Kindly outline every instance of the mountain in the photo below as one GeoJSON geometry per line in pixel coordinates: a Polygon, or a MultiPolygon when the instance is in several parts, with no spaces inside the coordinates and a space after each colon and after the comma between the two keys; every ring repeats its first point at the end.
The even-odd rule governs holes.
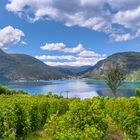
{"type": "Polygon", "coordinates": [[[111,67],[113,67],[113,65],[119,64],[122,68],[126,75],[128,81],[129,80],[140,80],[140,52],[123,52],[121,53],[117,53],[110,56],[105,59],[100,61],[95,65],[94,66],[83,73],[82,74],[82,78],[86,78],[99,79],[103,79],[104,76],[106,71],[111,67]]]}
{"type": "Polygon", "coordinates": [[[8,54],[1,50],[0,51],[0,81],[5,80],[41,80],[60,79],[79,76],[83,78],[99,79],[103,79],[106,72],[110,67],[119,63],[126,74],[128,80],[140,80],[140,52],[127,52],[117,53],[110,56],[105,59],[98,62],[93,66],[85,66],[79,67],[63,66],[55,67],[49,66],[45,64],[41,61],[31,56],[23,54],[8,54]]]}
{"type": "Polygon", "coordinates": [[[8,54],[0,50],[0,80],[40,80],[57,79],[61,79],[68,76],[65,74],[64,74],[55,68],[52,67],[45,64],[41,61],[31,56],[23,54],[8,54]]]}
{"type": "Polygon", "coordinates": [[[57,66],[56,68],[61,72],[68,75],[72,76],[76,76],[80,75],[80,73],[84,72],[92,67],[93,66],[87,66],[89,65],[85,66],[81,66],[79,67],[73,66],[57,66]]]}

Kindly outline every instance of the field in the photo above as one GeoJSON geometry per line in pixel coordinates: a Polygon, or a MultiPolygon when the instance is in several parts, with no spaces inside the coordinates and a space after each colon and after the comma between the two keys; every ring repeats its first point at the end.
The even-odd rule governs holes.
{"type": "Polygon", "coordinates": [[[30,95],[17,92],[19,94],[7,95],[0,95],[0,136],[1,140],[19,140],[21,139],[30,140],[89,140],[140,140],[140,99],[137,97],[125,98],[121,97],[121,98],[98,97],[94,97],[90,99],[81,100],[77,98],[70,99],[59,97],[55,95],[50,94],[44,95],[30,95]]]}

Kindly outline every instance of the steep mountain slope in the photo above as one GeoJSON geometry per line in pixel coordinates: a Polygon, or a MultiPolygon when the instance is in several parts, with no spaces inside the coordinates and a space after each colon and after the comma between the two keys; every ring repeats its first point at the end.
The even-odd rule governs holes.
{"type": "Polygon", "coordinates": [[[0,50],[0,80],[41,80],[56,79],[60,79],[64,77],[66,77],[66,75],[61,73],[61,72],[54,68],[46,65],[44,63],[37,59],[31,56],[23,54],[8,54],[0,50]]]}
{"type": "Polygon", "coordinates": [[[139,80],[140,78],[140,52],[124,52],[122,53],[117,53],[112,55],[108,57],[104,60],[99,61],[97,64],[85,72],[82,76],[82,77],[87,78],[99,79],[103,79],[104,76],[106,71],[111,67],[113,67],[113,65],[119,64],[122,68],[126,75],[128,80],[139,80]]]}

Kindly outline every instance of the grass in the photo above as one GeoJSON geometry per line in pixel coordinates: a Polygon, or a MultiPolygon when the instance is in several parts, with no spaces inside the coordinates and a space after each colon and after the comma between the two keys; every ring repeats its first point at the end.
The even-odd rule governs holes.
{"type": "Polygon", "coordinates": [[[108,140],[124,140],[124,133],[112,119],[112,118],[108,116],[108,140]]]}

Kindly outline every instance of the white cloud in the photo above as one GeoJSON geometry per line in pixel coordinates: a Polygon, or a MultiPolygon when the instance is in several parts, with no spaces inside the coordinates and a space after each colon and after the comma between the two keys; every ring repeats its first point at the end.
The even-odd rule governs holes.
{"type": "Polygon", "coordinates": [[[125,33],[127,34],[119,34],[121,35],[117,34],[118,35],[114,34],[110,35],[112,36],[112,39],[113,37],[115,41],[118,42],[131,40],[135,38],[135,35],[132,36],[130,33],[125,33]]]}
{"type": "Polygon", "coordinates": [[[23,45],[27,45],[27,42],[23,41],[21,41],[22,46],[23,45]]]}
{"type": "Polygon", "coordinates": [[[138,0],[72,0],[68,1],[64,0],[15,0],[9,0],[9,3],[6,5],[6,9],[11,12],[13,12],[21,17],[26,17],[27,20],[31,22],[35,22],[35,21],[44,19],[49,20],[59,21],[64,23],[65,25],[70,26],[74,26],[76,25],[81,27],[85,27],[96,31],[103,32],[104,32],[115,39],[117,41],[124,41],[133,39],[136,37],[140,36],[140,35],[136,35],[137,32],[140,27],[140,19],[139,21],[140,15],[140,1],[138,0]],[[121,26],[124,33],[120,35],[120,30],[117,26],[113,26],[117,24],[121,26]],[[118,39],[118,35],[120,39],[118,39]]]}
{"type": "MultiPolygon", "coordinates": [[[[81,66],[88,65],[92,65],[92,66],[96,64],[97,62],[106,58],[104,55],[104,57],[100,57],[88,58],[84,58],[80,57],[76,56],[78,57],[74,56],[76,57],[73,56],[73,59],[69,59],[66,55],[65,58],[67,59],[63,59],[64,58],[59,56],[59,57],[60,58],[62,59],[59,59],[58,58],[58,56],[54,56],[55,58],[54,59],[50,59],[51,60],[57,60],[55,61],[48,61],[49,59],[48,60],[45,59],[44,63],[51,66],[81,66]],[[69,61],[62,61],[64,62],[57,61],[59,60],[67,60],[69,61]]],[[[39,57],[35,57],[41,60],[43,60],[39,58],[41,58],[41,56],[39,57]]],[[[51,57],[52,58],[53,58],[53,56],[51,57]]]]}
{"type": "Polygon", "coordinates": [[[64,43],[46,43],[45,45],[40,47],[41,49],[51,51],[57,51],[55,50],[63,51],[65,48],[66,47],[64,43]]]}
{"type": "Polygon", "coordinates": [[[83,51],[85,49],[82,44],[77,44],[79,45],[74,48],[66,48],[65,47],[64,52],[69,53],[77,53],[83,51]]]}
{"type": "Polygon", "coordinates": [[[127,28],[131,28],[136,29],[134,28],[138,29],[136,28],[140,27],[140,19],[139,21],[140,17],[140,4],[138,8],[137,6],[137,8],[132,10],[122,11],[119,12],[114,16],[113,21],[116,23],[120,23],[118,24],[122,25],[127,28]]]}
{"type": "Polygon", "coordinates": [[[79,45],[73,48],[69,48],[63,43],[46,43],[45,45],[40,47],[41,49],[51,51],[62,51],[66,53],[76,53],[80,52],[84,50],[84,46],[83,48],[82,44],[77,44],[79,45]]]}
{"type": "Polygon", "coordinates": [[[0,49],[4,49],[12,45],[14,45],[20,42],[21,42],[21,38],[25,35],[24,34],[21,30],[14,28],[11,26],[6,26],[5,28],[1,29],[0,30],[0,49]]]}
{"type": "Polygon", "coordinates": [[[78,66],[91,65],[93,66],[94,65],[100,60],[103,60],[101,59],[94,59],[88,60],[86,59],[83,59],[74,61],[60,62],[56,61],[58,62],[46,61],[45,60],[45,64],[52,66],[78,66]]]}
{"type": "Polygon", "coordinates": [[[50,55],[44,55],[36,56],[36,58],[43,61],[48,65],[55,66],[59,66],[57,65],[61,66],[65,65],[72,66],[77,66],[90,65],[94,65],[99,61],[106,58],[108,56],[104,54],[100,54],[93,52],[95,51],[87,50],[85,49],[82,44],[80,44],[76,47],[75,48],[71,48],[65,47],[67,46],[63,43],[50,43],[52,44],[48,44],[42,47],[46,50],[61,51],[65,52],[66,53],[71,53],[74,55],[62,55],[58,56],[50,55]],[[49,61],[52,60],[54,61],[49,61]]]}
{"type": "Polygon", "coordinates": [[[131,34],[130,33],[122,34],[111,34],[111,37],[114,38],[115,41],[118,42],[131,40],[135,38],[140,36],[140,29],[138,29],[135,33],[131,34]]]}
{"type": "Polygon", "coordinates": [[[76,57],[69,55],[53,56],[49,55],[42,55],[40,56],[36,56],[37,59],[44,60],[75,60],[76,58],[76,57]]]}
{"type": "Polygon", "coordinates": [[[86,58],[91,58],[98,57],[96,58],[105,57],[107,56],[104,54],[102,55],[94,52],[94,51],[85,50],[81,52],[80,51],[79,56],[83,58],[83,57],[86,58]]]}

